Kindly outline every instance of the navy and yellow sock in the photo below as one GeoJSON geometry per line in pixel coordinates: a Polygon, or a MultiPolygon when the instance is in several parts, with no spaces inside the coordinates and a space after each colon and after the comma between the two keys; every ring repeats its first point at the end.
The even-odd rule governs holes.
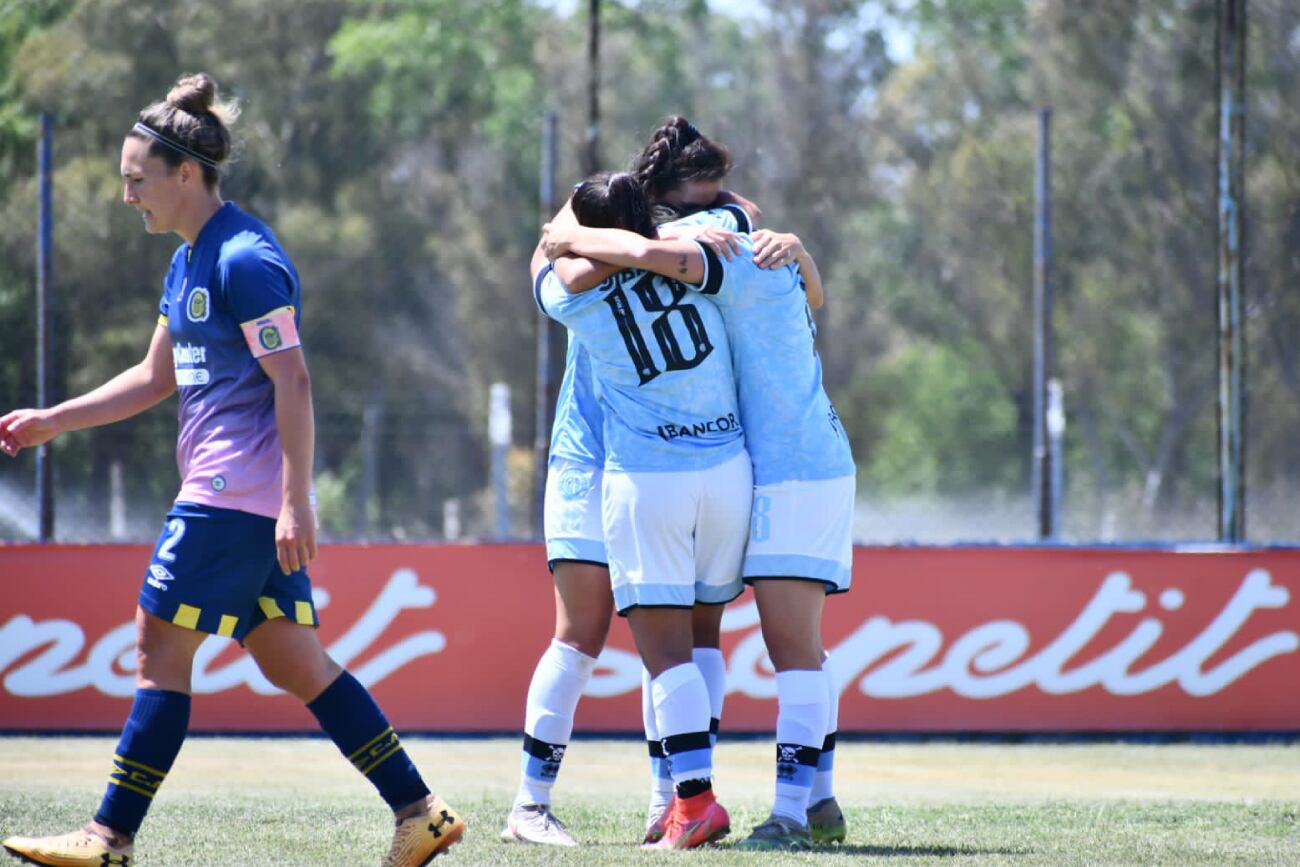
{"type": "Polygon", "coordinates": [[[366,689],[346,670],[314,700],[306,705],[317,719],[322,729],[356,768],[369,779],[392,809],[397,810],[427,796],[430,792],[385,716],[366,689]]]}
{"type": "Polygon", "coordinates": [[[115,752],[109,783],[94,821],[133,838],[138,830],[157,790],[167,775],[185,739],[191,709],[191,696],[184,693],[155,689],[138,689],[115,752]]]}

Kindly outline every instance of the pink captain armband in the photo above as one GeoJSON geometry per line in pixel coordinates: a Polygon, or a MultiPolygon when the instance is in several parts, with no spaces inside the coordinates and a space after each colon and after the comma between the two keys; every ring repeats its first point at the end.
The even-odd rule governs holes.
{"type": "Polygon", "coordinates": [[[294,319],[294,310],[292,306],[286,306],[272,311],[257,319],[246,322],[241,325],[247,344],[254,358],[258,358],[281,351],[300,346],[300,339],[294,319]]]}

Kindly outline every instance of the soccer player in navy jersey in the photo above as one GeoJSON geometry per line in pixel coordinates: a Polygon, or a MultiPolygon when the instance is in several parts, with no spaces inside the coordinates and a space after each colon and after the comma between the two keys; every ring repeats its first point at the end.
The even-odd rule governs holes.
{"type": "Polygon", "coordinates": [[[719,256],[709,245],[683,240],[653,240],[625,230],[548,225],[544,245],[548,257],[571,253],[623,267],[641,268],[681,281],[716,303],[725,322],[739,389],[739,402],[755,483],[751,531],[744,567],[744,580],[755,587],[765,641],[776,672],[779,709],[777,723],[776,796],[772,814],[740,846],[755,849],[798,849],[812,846],[809,809],[821,751],[831,727],[830,691],[822,664],[820,625],[824,595],[847,591],[850,582],[854,465],[848,442],[822,386],[820,362],[813,346],[814,327],[806,306],[805,281],[820,294],[820,275],[801,245],[777,256],[793,255],[790,264],[769,270],[756,261],[753,240],[743,235],[730,239],[726,256],[719,256]]]}
{"type": "Polygon", "coordinates": [[[137,692],[113,759],[106,793],[92,820],[82,829],[50,838],[11,837],[2,843],[10,853],[39,865],[129,865],[136,833],[181,747],[190,718],[192,657],[209,634],[233,637],[243,644],[271,683],[303,701],[345,756],[376,788],[395,813],[396,830],[384,865],[407,867],[426,864],[463,835],[463,821],[426,786],[386,718],[365,688],[326,654],[315,632],[318,621],[306,568],[317,553],[311,487],[314,428],[310,382],[299,335],[302,302],[297,271],[269,228],[219,195],[220,169],[232,150],[229,126],[238,112],[233,103],[218,101],[215,81],[203,74],[181,79],[164,100],[144,109],[122,145],[121,164],[125,203],[138,210],[149,233],[176,233],[182,240],[164,281],[159,320],[144,360],[97,389],[49,409],[21,409],[0,417],[0,448],[12,456],[64,432],[105,424],[141,413],[176,392],[180,395],[177,459],[183,483],[148,564],[137,605],[137,692]]]}

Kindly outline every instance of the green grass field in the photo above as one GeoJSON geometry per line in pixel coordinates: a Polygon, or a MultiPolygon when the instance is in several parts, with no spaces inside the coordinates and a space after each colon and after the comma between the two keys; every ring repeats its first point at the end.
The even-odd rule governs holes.
{"type": "MultiPolygon", "coordinates": [[[[519,747],[514,739],[472,740],[409,738],[406,744],[432,786],[462,812],[470,827],[464,842],[438,865],[600,865],[661,863],[682,858],[697,866],[747,864],[902,865],[1300,865],[1300,746],[1075,744],[1043,745],[841,743],[838,749],[836,793],[850,820],[848,845],[802,855],[743,853],[724,846],[688,853],[641,852],[636,846],[642,827],[646,771],[643,747],[631,740],[576,741],[570,748],[556,792],[555,808],[584,846],[562,852],[502,843],[496,838],[517,783],[519,747]]],[[[194,738],[186,744],[137,840],[138,865],[376,865],[387,847],[391,824],[382,802],[325,740],[194,738]]],[[[99,801],[114,741],[108,738],[0,738],[0,835],[62,832],[86,821],[99,801]]],[[[770,743],[724,739],[717,752],[717,791],[733,815],[733,842],[765,816],[771,793],[770,743]]]]}

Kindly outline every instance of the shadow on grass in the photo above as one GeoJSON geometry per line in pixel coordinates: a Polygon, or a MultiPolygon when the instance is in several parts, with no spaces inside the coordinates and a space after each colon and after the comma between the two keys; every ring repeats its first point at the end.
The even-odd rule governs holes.
{"type": "Polygon", "coordinates": [[[814,852],[877,857],[946,857],[971,856],[1026,856],[1034,854],[1033,850],[1021,849],[985,848],[943,846],[893,846],[871,845],[839,845],[832,848],[816,848],[814,852]]]}

